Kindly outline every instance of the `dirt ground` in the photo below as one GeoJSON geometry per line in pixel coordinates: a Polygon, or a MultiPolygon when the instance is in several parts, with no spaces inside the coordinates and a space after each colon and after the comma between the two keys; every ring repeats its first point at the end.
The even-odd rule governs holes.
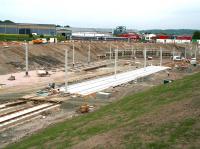
{"type": "MultiPolygon", "coordinates": [[[[20,98],[26,95],[33,94],[34,94],[39,90],[48,86],[49,83],[55,83],[58,85],[60,85],[64,83],[64,68],[58,68],[49,71],[49,75],[45,77],[38,77],[37,75],[37,71],[33,70],[29,72],[29,77],[25,77],[25,72],[20,72],[9,74],[4,75],[0,75],[1,84],[5,84],[2,86],[0,86],[0,103],[6,101],[12,100],[16,98],[20,98]],[[11,75],[15,76],[16,80],[12,81],[7,80],[11,75]]],[[[111,61],[107,60],[102,60],[104,61],[93,62],[90,66],[103,63],[107,64],[107,67],[97,69],[89,71],[82,71],[82,68],[79,68],[79,72],[75,70],[70,67],[68,74],[68,80],[69,84],[79,82],[83,80],[92,79],[107,75],[110,75],[114,73],[114,66],[113,62],[114,60],[111,61]]],[[[137,59],[124,59],[119,60],[118,65],[118,72],[120,72],[137,69],[138,68],[143,67],[143,61],[145,60],[141,59],[137,58],[137,59]]],[[[154,59],[154,60],[147,61],[147,65],[159,65],[159,61],[158,59],[154,59]]],[[[164,59],[163,62],[164,63],[169,61],[169,59],[164,59]]],[[[88,66],[88,64],[84,64],[83,66],[88,66]]]]}
{"type": "MultiPolygon", "coordinates": [[[[29,66],[30,70],[36,70],[42,68],[51,68],[49,69],[63,67],[64,63],[64,57],[65,53],[64,50],[66,49],[70,50],[68,55],[70,65],[72,62],[72,43],[68,42],[70,43],[49,44],[37,45],[29,45],[29,66]]],[[[24,45],[18,45],[14,44],[10,41],[5,48],[0,42],[0,73],[1,75],[5,74],[14,73],[18,72],[25,71],[25,49],[24,45]]],[[[108,53],[110,50],[110,43],[112,46],[112,50],[114,50],[118,45],[119,49],[119,50],[123,50],[130,49],[133,47],[133,50],[143,50],[145,46],[146,47],[150,49],[159,50],[160,47],[166,50],[172,51],[172,49],[181,50],[185,47],[184,46],[170,45],[164,44],[142,43],[138,43],[116,42],[92,42],[91,45],[91,61],[97,61],[98,59],[98,55],[105,55],[107,51],[108,53]]],[[[88,47],[89,43],[87,42],[75,42],[75,62],[80,63],[88,62],[87,61],[87,55],[88,47]]]]}

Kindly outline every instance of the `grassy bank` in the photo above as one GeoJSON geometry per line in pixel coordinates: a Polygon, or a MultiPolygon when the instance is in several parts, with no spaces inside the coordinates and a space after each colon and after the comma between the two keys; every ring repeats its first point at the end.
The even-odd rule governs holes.
{"type": "Polygon", "coordinates": [[[51,126],[29,137],[25,138],[16,144],[12,144],[6,147],[11,149],[42,148],[100,148],[151,148],[155,149],[170,148],[198,148],[200,145],[200,97],[200,73],[196,74],[174,82],[170,84],[158,86],[147,91],[123,98],[119,101],[106,106],[95,112],[71,119],[51,126]]]}

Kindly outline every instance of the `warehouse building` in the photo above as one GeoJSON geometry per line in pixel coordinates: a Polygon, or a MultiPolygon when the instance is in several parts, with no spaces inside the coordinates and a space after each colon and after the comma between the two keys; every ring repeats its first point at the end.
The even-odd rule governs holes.
{"type": "Polygon", "coordinates": [[[192,36],[188,36],[188,35],[186,36],[182,35],[184,36],[179,36],[171,35],[173,36],[169,35],[157,35],[156,38],[155,37],[157,43],[165,43],[174,44],[172,43],[181,44],[190,44],[192,41],[192,36]]]}
{"type": "Polygon", "coordinates": [[[45,35],[49,35],[53,36],[56,35],[56,25],[50,24],[36,24],[20,23],[0,23],[0,34],[30,34],[45,35]]]}
{"type": "Polygon", "coordinates": [[[72,31],[69,29],[65,27],[56,27],[56,33],[58,36],[62,36],[66,38],[66,39],[70,39],[70,38],[72,35],[72,31]]]}

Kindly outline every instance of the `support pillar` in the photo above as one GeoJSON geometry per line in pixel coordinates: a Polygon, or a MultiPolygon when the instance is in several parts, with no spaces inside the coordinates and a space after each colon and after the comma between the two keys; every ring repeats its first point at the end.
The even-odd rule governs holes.
{"type": "Polygon", "coordinates": [[[28,76],[29,75],[28,70],[29,72],[28,67],[28,44],[25,40],[25,57],[26,65],[26,69],[25,76],[28,76]]]}
{"type": "Polygon", "coordinates": [[[73,56],[72,54],[73,60],[73,68],[75,65],[75,53],[74,49],[75,51],[74,46],[74,40],[73,43],[73,54],[72,52],[73,56]]]}
{"type": "Polygon", "coordinates": [[[160,46],[160,66],[162,66],[162,48],[160,46]]]}
{"type": "Polygon", "coordinates": [[[146,47],[144,50],[144,68],[146,68],[146,47]]]}
{"type": "Polygon", "coordinates": [[[116,50],[115,48],[115,80],[116,78],[117,70],[117,66],[118,54],[118,45],[116,50]]]}
{"type": "Polygon", "coordinates": [[[66,48],[65,53],[65,93],[69,92],[68,91],[67,88],[68,90],[68,75],[67,77],[68,73],[68,51],[66,48]]]}
{"type": "Polygon", "coordinates": [[[89,43],[88,56],[88,64],[90,64],[90,50],[91,46],[90,48],[90,43],[89,43]]]}

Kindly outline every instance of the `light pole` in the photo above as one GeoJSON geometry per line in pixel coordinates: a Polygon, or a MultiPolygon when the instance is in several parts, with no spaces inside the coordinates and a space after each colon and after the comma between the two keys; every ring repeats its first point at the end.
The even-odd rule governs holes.
{"type": "Polygon", "coordinates": [[[134,51],[133,50],[133,44],[131,47],[132,52],[131,55],[133,56],[131,56],[133,60],[134,51]]]}
{"type": "Polygon", "coordinates": [[[68,49],[66,49],[65,52],[65,93],[67,93],[68,89],[67,91],[68,83],[68,75],[67,77],[68,71],[68,49]]]}
{"type": "Polygon", "coordinates": [[[186,47],[185,50],[185,59],[187,59],[186,56],[187,58],[186,51],[186,47]]]}
{"type": "Polygon", "coordinates": [[[112,58],[112,50],[111,52],[112,48],[110,43],[110,62],[112,58]]]}
{"type": "Polygon", "coordinates": [[[198,46],[196,44],[195,53],[195,59],[197,59],[197,50],[198,46]]]}
{"type": "Polygon", "coordinates": [[[25,57],[26,69],[25,76],[26,76],[30,75],[28,73],[28,44],[25,40],[25,57]]]}
{"type": "Polygon", "coordinates": [[[90,64],[90,50],[91,46],[90,48],[90,43],[89,43],[88,56],[88,64],[90,64]]]}
{"type": "Polygon", "coordinates": [[[144,68],[146,68],[146,48],[144,48],[144,68]]]}
{"type": "Polygon", "coordinates": [[[75,59],[74,61],[75,57],[74,44],[74,39],[73,42],[73,51],[72,55],[73,59],[73,68],[75,65],[75,59]]]}
{"type": "Polygon", "coordinates": [[[162,48],[160,46],[160,66],[162,66],[162,48]]]}
{"type": "Polygon", "coordinates": [[[115,70],[114,68],[115,74],[115,80],[116,78],[117,70],[117,66],[118,54],[118,45],[116,50],[115,48],[115,70]]]}

